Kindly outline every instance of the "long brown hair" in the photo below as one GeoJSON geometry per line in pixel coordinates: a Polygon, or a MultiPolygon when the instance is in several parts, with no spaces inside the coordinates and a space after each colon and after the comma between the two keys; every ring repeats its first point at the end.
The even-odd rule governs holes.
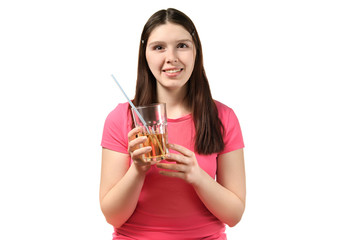
{"type": "Polygon", "coordinates": [[[192,111],[192,115],[194,122],[196,131],[195,150],[200,154],[210,154],[219,152],[224,149],[223,134],[224,128],[222,123],[218,116],[218,111],[215,103],[212,97],[208,81],[205,72],[203,64],[203,59],[201,43],[196,29],[190,18],[180,11],[172,8],[165,10],[161,10],[153,14],[146,23],[143,29],[139,50],[138,67],[138,71],[135,96],[133,101],[134,105],[138,106],[151,104],[157,102],[156,80],[149,67],[146,60],[146,47],[148,39],[152,31],[158,26],[169,22],[183,26],[191,35],[196,49],[196,57],[193,72],[187,84],[186,102],[192,111]]]}

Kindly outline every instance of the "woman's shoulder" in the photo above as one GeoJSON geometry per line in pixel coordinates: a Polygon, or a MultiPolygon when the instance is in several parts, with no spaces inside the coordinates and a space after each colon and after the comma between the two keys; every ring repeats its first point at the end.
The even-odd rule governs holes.
{"type": "Polygon", "coordinates": [[[223,103],[219,101],[215,100],[213,101],[215,102],[219,115],[228,114],[228,113],[233,111],[232,108],[231,108],[223,103]]]}
{"type": "Polygon", "coordinates": [[[125,102],[126,103],[119,103],[109,114],[109,116],[116,117],[122,116],[127,114],[129,110],[129,103],[125,102]]]}
{"type": "Polygon", "coordinates": [[[103,133],[102,141],[101,145],[106,148],[123,153],[127,153],[127,135],[131,128],[131,117],[129,109],[129,103],[120,103],[109,113],[105,121],[103,133]]]}
{"type": "Polygon", "coordinates": [[[129,124],[129,119],[131,119],[131,115],[129,107],[129,103],[125,102],[126,103],[120,103],[109,113],[107,117],[107,121],[114,122],[118,124],[121,123],[129,124]]]}
{"type": "Polygon", "coordinates": [[[217,107],[218,113],[218,115],[220,119],[223,123],[227,123],[230,121],[237,121],[237,117],[233,109],[225,104],[215,100],[214,101],[217,107]]]}
{"type": "Polygon", "coordinates": [[[129,107],[129,103],[127,102],[123,102],[125,103],[120,103],[115,107],[114,111],[119,112],[128,111],[129,107]]]}
{"type": "Polygon", "coordinates": [[[224,138],[225,148],[221,153],[221,154],[245,147],[244,146],[243,139],[239,121],[233,109],[230,107],[218,101],[215,101],[218,111],[218,115],[224,127],[224,138]]]}

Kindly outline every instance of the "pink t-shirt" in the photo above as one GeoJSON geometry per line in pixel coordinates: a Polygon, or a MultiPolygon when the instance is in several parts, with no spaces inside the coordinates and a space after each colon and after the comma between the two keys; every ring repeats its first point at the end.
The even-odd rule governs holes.
{"type": "MultiPolygon", "coordinates": [[[[137,206],[131,217],[119,228],[114,228],[113,239],[164,239],[168,240],[175,239],[226,239],[225,230],[225,225],[212,214],[205,206],[199,198],[192,186],[181,179],[168,177],[160,175],[155,164],[147,173],[137,206]]],[[[195,137],[195,129],[191,114],[175,119],[168,119],[168,142],[181,145],[195,152],[199,166],[215,179],[217,167],[217,155],[243,148],[244,146],[240,125],[236,116],[232,109],[219,102],[215,101],[217,106],[220,118],[225,128],[224,139],[225,147],[222,152],[209,155],[200,155],[196,153],[194,149],[195,137]]],[[[117,106],[108,116],[105,122],[101,147],[124,153],[128,153],[127,148],[128,142],[127,135],[131,128],[132,122],[128,103],[122,103],[117,106]]]]}

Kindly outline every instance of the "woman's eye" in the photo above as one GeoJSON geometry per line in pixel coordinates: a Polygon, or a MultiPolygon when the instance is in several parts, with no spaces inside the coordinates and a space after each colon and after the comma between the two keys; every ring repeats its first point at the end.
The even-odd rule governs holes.
{"type": "Polygon", "coordinates": [[[154,46],[154,50],[162,50],[164,48],[161,46],[154,46]]]}
{"type": "Polygon", "coordinates": [[[184,43],[180,43],[179,45],[178,43],[178,48],[187,48],[188,46],[188,45],[184,43]]]}

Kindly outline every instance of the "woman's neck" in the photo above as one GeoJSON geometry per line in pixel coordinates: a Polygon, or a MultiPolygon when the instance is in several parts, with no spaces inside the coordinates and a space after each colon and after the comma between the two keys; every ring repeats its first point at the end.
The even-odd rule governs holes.
{"type": "Polygon", "coordinates": [[[179,118],[192,112],[191,111],[191,110],[186,102],[185,96],[186,92],[186,88],[184,86],[183,88],[174,90],[169,90],[161,88],[157,91],[158,102],[166,103],[167,117],[171,119],[174,119],[179,118]]]}

